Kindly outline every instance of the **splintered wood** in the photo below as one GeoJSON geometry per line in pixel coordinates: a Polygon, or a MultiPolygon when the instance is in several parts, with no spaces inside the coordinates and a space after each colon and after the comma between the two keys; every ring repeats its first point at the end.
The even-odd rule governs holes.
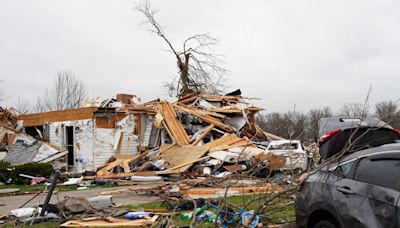
{"type": "Polygon", "coordinates": [[[271,170],[278,170],[286,164],[286,157],[273,154],[274,153],[261,153],[255,156],[254,157],[254,161],[255,163],[259,163],[263,161],[268,161],[268,168],[271,170]]]}
{"type": "Polygon", "coordinates": [[[207,134],[211,132],[215,125],[213,124],[212,124],[204,130],[195,140],[192,144],[193,145],[197,145],[207,134]]]}
{"type": "Polygon", "coordinates": [[[84,221],[86,220],[71,220],[64,223],[59,226],[62,227],[141,227],[150,226],[154,224],[158,218],[159,216],[157,215],[152,216],[154,217],[133,220],[125,219],[118,219],[110,217],[108,217],[103,220],[101,220],[97,218],[94,220],[84,221]]]}
{"type": "Polygon", "coordinates": [[[218,127],[225,131],[230,132],[235,132],[235,131],[231,126],[223,124],[220,119],[219,119],[207,114],[203,111],[199,109],[185,107],[181,105],[174,104],[174,107],[184,112],[186,112],[194,116],[195,116],[201,120],[208,123],[213,124],[217,127],[218,127]]]}
{"type": "Polygon", "coordinates": [[[241,138],[239,137],[235,134],[230,134],[226,136],[224,136],[218,139],[205,144],[204,145],[204,146],[208,146],[210,148],[209,151],[211,152],[220,150],[224,150],[236,147],[247,146],[251,146],[252,148],[253,144],[245,137],[246,138],[241,138]]]}
{"type": "MultiPolygon", "coordinates": [[[[192,164],[196,162],[208,152],[208,146],[201,146],[185,145],[179,146],[181,145],[175,145],[173,146],[165,146],[160,149],[160,158],[166,161],[171,167],[166,171],[170,171],[172,170],[177,173],[185,172],[192,164]],[[173,168],[179,166],[179,168],[173,168]]],[[[162,173],[163,171],[159,172],[162,173]]]]}
{"type": "Polygon", "coordinates": [[[178,119],[175,111],[173,107],[170,103],[166,102],[160,102],[158,106],[158,108],[160,112],[164,118],[163,124],[167,131],[177,144],[178,145],[185,145],[190,144],[189,136],[187,134],[185,130],[182,126],[178,119]]]}
{"type": "Polygon", "coordinates": [[[198,188],[200,187],[185,189],[181,189],[181,193],[188,196],[192,198],[213,198],[220,197],[225,195],[225,193],[229,196],[237,195],[250,194],[259,194],[264,193],[279,192],[283,191],[283,187],[273,184],[266,184],[268,185],[258,186],[234,186],[227,188],[198,188]]]}

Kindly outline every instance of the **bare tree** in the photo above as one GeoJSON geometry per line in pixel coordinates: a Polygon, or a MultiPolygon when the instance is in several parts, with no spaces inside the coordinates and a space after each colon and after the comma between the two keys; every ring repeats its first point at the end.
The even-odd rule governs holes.
{"type": "Polygon", "coordinates": [[[382,120],[388,123],[394,127],[395,128],[400,128],[400,106],[399,101],[395,102],[396,101],[382,101],[384,102],[380,102],[375,105],[375,112],[378,117],[382,120]]]}
{"type": "Polygon", "coordinates": [[[318,137],[319,128],[318,124],[320,119],[324,117],[330,117],[333,115],[330,107],[325,107],[321,109],[316,108],[312,109],[308,112],[308,117],[309,121],[308,130],[307,128],[308,139],[312,139],[316,137],[318,137]]]}
{"type": "Polygon", "coordinates": [[[223,77],[226,70],[221,66],[223,63],[221,56],[215,53],[214,49],[218,42],[218,40],[207,34],[197,34],[186,39],[183,43],[181,49],[177,49],[166,35],[161,26],[155,18],[156,11],[151,6],[149,1],[145,1],[136,5],[136,9],[140,12],[143,13],[146,18],[145,24],[149,24],[151,27],[149,31],[156,34],[167,44],[169,49],[173,54],[177,61],[177,66],[179,70],[179,80],[165,83],[165,87],[170,91],[176,91],[178,96],[183,96],[192,92],[205,92],[216,93],[221,91],[223,77]]]}
{"type": "Polygon", "coordinates": [[[346,103],[348,104],[344,104],[339,114],[342,116],[349,117],[366,117],[368,114],[368,109],[364,104],[360,103],[346,103]]]}
{"type": "Polygon", "coordinates": [[[20,97],[18,97],[17,102],[15,108],[16,111],[20,114],[27,114],[29,112],[30,108],[29,102],[28,101],[23,99],[20,97]]]}
{"type": "Polygon", "coordinates": [[[291,139],[305,139],[306,135],[305,132],[307,121],[307,117],[305,114],[295,111],[287,111],[289,112],[281,113],[275,112],[264,115],[258,116],[257,121],[258,125],[265,131],[279,136],[284,138],[291,139]]]}
{"type": "Polygon", "coordinates": [[[83,84],[72,72],[66,71],[62,71],[57,74],[57,77],[53,88],[46,90],[42,97],[38,97],[34,108],[35,112],[39,112],[55,110],[63,110],[68,109],[79,108],[81,103],[85,100],[86,94],[85,88],[83,84]]]}

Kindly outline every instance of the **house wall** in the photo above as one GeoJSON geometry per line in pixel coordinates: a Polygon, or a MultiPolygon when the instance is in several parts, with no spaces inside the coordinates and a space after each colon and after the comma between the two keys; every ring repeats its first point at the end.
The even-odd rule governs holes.
{"type": "Polygon", "coordinates": [[[114,156],[114,151],[113,146],[114,148],[115,134],[115,129],[101,128],[95,128],[94,137],[94,153],[93,166],[96,169],[102,166],[104,166],[111,157],[114,156]]]}
{"type": "Polygon", "coordinates": [[[67,121],[48,123],[49,137],[49,143],[65,148],[65,132],[64,128],[67,126],[74,126],[74,136],[75,152],[74,156],[75,160],[74,164],[77,172],[81,172],[85,170],[94,170],[95,168],[93,160],[94,160],[93,152],[94,142],[94,123],[93,119],[83,120],[67,121]]]}
{"type": "Polygon", "coordinates": [[[85,170],[94,170],[105,165],[111,157],[115,155],[121,132],[124,132],[124,135],[131,135],[131,140],[129,146],[129,153],[134,154],[138,152],[137,148],[138,144],[138,137],[133,134],[135,127],[135,119],[134,115],[129,115],[117,122],[115,128],[104,128],[96,127],[96,118],[83,120],[67,121],[48,123],[49,139],[49,143],[65,148],[65,126],[74,126],[75,158],[75,167],[77,172],[82,172],[85,170]]]}

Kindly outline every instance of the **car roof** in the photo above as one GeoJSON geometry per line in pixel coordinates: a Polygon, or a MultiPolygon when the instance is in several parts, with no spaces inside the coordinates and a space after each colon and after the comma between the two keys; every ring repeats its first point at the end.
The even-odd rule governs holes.
{"type": "Polygon", "coordinates": [[[390,125],[379,119],[374,117],[369,117],[365,118],[359,117],[324,117],[326,118],[321,118],[319,121],[319,137],[321,137],[326,134],[332,131],[337,130],[344,130],[353,128],[364,127],[383,128],[387,128],[391,129],[392,127],[390,125]]]}
{"type": "Polygon", "coordinates": [[[274,140],[272,141],[271,142],[270,140],[269,145],[278,145],[290,143],[300,143],[300,140],[274,140]]]}
{"type": "Polygon", "coordinates": [[[341,163],[344,162],[360,157],[371,155],[378,153],[385,153],[385,152],[389,153],[393,152],[394,153],[400,153],[400,143],[392,143],[390,144],[386,144],[381,146],[368,149],[366,149],[352,153],[346,156],[342,159],[341,158],[341,163]]]}

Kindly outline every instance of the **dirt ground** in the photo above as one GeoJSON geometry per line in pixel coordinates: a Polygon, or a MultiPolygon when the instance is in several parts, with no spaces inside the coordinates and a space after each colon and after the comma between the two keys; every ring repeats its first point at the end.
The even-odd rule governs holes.
{"type": "MultiPolygon", "coordinates": [[[[57,203],[58,199],[61,200],[66,196],[73,197],[82,197],[87,198],[91,197],[96,196],[101,192],[106,191],[110,191],[127,188],[141,188],[144,186],[155,186],[153,185],[142,185],[138,186],[127,186],[104,188],[100,188],[84,190],[80,190],[63,192],[59,192],[53,195],[51,199],[51,203],[57,203]]],[[[13,209],[18,208],[34,196],[36,194],[26,194],[28,195],[8,196],[4,197],[0,197],[0,215],[5,215],[9,213],[13,209]]],[[[132,193],[133,194],[126,193],[121,194],[117,194],[113,196],[113,200],[115,204],[127,204],[131,205],[140,204],[153,201],[160,198],[156,196],[143,195],[132,193]]],[[[37,197],[26,205],[23,207],[36,206],[43,203],[45,199],[46,195],[44,194],[37,197]]]]}

